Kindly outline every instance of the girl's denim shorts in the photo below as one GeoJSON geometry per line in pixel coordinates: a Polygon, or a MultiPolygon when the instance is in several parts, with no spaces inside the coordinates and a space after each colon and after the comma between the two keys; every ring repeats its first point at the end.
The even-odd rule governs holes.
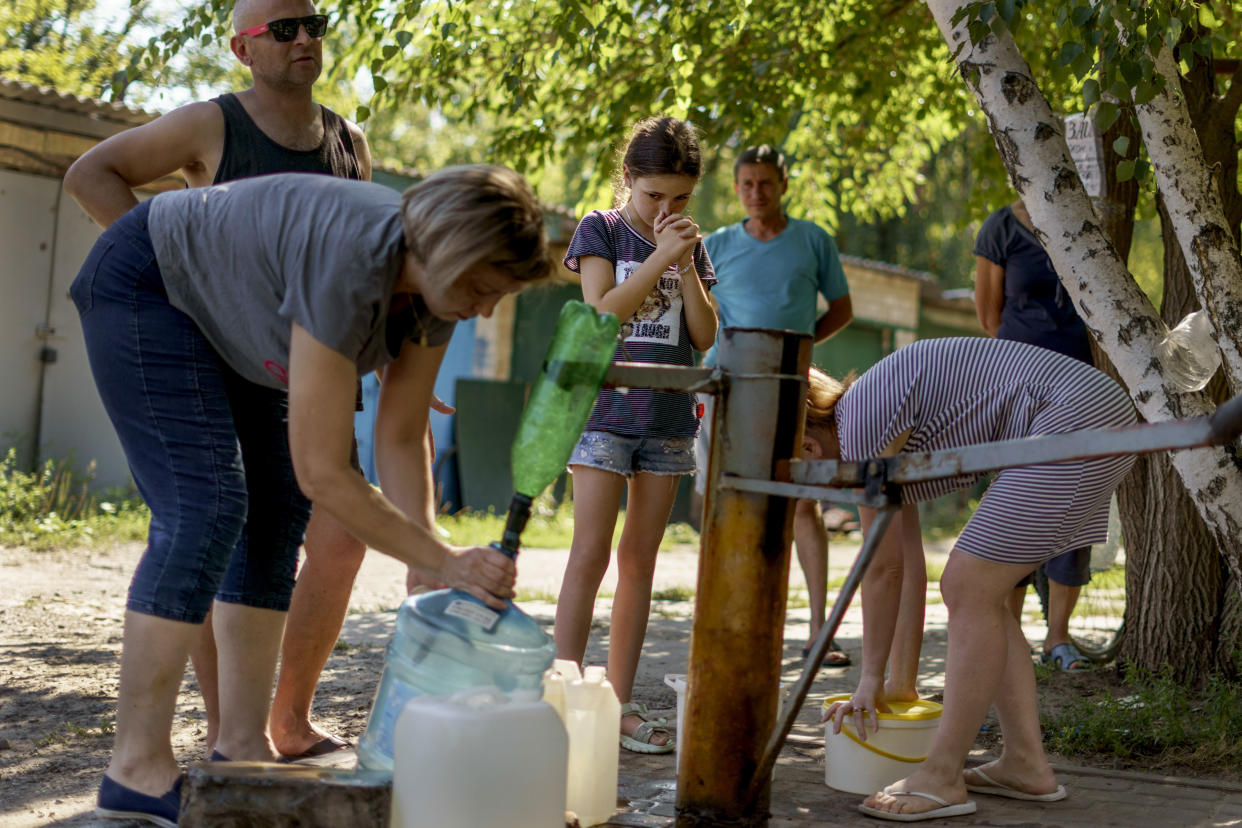
{"type": "Polygon", "coordinates": [[[640,473],[664,475],[678,475],[693,474],[695,470],[695,437],[630,437],[602,431],[589,430],[583,433],[568,462],[568,466],[586,466],[630,477],[640,473]]]}

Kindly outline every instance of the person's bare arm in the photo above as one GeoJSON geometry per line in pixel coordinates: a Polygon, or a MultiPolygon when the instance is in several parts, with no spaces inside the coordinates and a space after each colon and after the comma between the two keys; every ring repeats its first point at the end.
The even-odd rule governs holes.
{"type": "Polygon", "coordinates": [[[1004,302],[1004,268],[980,256],[976,256],[977,265],[974,297],[978,319],[983,330],[991,337],[996,336],[1001,320],[1004,302]]]}
{"type": "Polygon", "coordinates": [[[368,142],[361,128],[352,122],[346,121],[346,127],[353,142],[356,156],[359,164],[362,180],[370,181],[372,174],[372,159],[368,142]]]}
{"type": "Polygon", "coordinates": [[[710,300],[706,289],[699,278],[692,259],[689,271],[682,276],[683,309],[692,346],[699,351],[707,351],[714,344],[719,324],[717,313],[710,300]]]}
{"type": "Polygon", "coordinates": [[[411,388],[411,376],[430,364],[433,376],[443,349],[424,349],[438,352],[430,363],[408,354],[408,347],[386,373],[381,392],[382,421],[377,415],[377,461],[404,509],[370,486],[349,464],[357,371],[350,360],[316,340],[307,330],[295,324],[292,335],[289,370],[289,423],[291,451],[297,481],[306,496],[333,515],[349,532],[372,548],[428,573],[438,581],[466,590],[489,605],[503,609],[503,599],[512,597],[516,571],[512,561],[502,553],[485,547],[455,548],[444,544],[430,529],[431,512],[426,440],[430,385],[411,388]],[[394,400],[408,400],[421,395],[419,405],[407,405],[394,414],[394,400]],[[395,421],[409,416],[409,424],[395,421]]]}
{"type": "Polygon", "coordinates": [[[224,116],[216,103],[199,102],[185,105],[150,122],[117,134],[100,143],[79,158],[68,170],[64,179],[64,188],[94,221],[105,228],[138,203],[132,189],[183,169],[190,187],[210,184],[218,166],[224,140],[224,116]]]}
{"type": "Polygon", "coordinates": [[[848,293],[831,301],[828,309],[816,322],[814,338],[816,344],[823,342],[835,335],[853,320],[852,301],[848,293]]]}

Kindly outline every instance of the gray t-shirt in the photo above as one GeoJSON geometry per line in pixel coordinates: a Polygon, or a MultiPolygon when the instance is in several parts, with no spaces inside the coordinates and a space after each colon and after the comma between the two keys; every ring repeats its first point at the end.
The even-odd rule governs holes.
{"type": "Polygon", "coordinates": [[[171,304],[193,319],[225,362],[247,380],[270,387],[286,388],[292,323],[300,324],[318,341],[352,360],[361,375],[393,361],[407,338],[435,347],[450,339],[455,322],[434,317],[418,295],[394,306],[392,290],[399,276],[405,252],[400,215],[401,194],[383,185],[312,174],[281,174],[162,194],[153,200],[149,222],[150,235],[171,304]]]}

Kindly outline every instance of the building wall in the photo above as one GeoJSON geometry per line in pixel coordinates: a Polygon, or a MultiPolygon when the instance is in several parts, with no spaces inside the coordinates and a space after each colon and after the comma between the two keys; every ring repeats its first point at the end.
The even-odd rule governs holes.
{"type": "Polygon", "coordinates": [[[57,221],[58,182],[37,176],[0,170],[0,248],[5,252],[0,267],[0,293],[4,298],[0,305],[0,375],[3,379],[4,393],[0,394],[0,434],[5,448],[18,446],[20,463],[26,466],[32,462],[39,421],[40,384],[44,373],[39,354],[43,343],[39,333],[46,321],[50,279],[52,275],[57,221]]]}

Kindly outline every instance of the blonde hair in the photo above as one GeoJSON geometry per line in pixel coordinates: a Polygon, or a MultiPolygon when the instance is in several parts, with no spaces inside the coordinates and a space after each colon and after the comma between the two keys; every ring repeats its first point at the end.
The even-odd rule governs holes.
{"type": "Polygon", "coordinates": [[[809,370],[805,428],[806,432],[830,430],[835,431],[836,427],[835,408],[841,397],[857,378],[852,371],[841,380],[836,379],[812,366],[809,370]]]}
{"type": "Polygon", "coordinates": [[[448,286],[465,272],[479,265],[492,265],[517,281],[534,282],[551,276],[552,268],[542,210],[524,178],[512,170],[500,166],[470,165],[447,168],[406,189],[401,200],[405,245],[436,282],[448,286]]]}

